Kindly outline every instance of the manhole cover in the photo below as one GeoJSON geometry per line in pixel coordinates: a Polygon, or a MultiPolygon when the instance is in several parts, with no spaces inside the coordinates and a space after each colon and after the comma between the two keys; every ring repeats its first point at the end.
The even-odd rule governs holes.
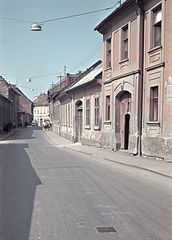
{"type": "Polygon", "coordinates": [[[117,230],[113,227],[98,227],[96,228],[99,233],[113,232],[117,232],[117,230]]]}

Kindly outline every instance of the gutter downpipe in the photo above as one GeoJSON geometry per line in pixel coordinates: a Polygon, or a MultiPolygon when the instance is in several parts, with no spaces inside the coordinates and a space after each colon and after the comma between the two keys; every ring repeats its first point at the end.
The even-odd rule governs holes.
{"type": "Polygon", "coordinates": [[[139,95],[138,102],[138,156],[140,157],[142,154],[142,120],[143,102],[143,83],[144,65],[144,15],[145,13],[142,6],[140,4],[139,0],[136,0],[136,4],[137,4],[140,10],[140,34],[139,38],[140,38],[139,46],[140,44],[139,49],[141,49],[139,56],[139,63],[140,73],[138,87],[138,97],[139,95]]]}

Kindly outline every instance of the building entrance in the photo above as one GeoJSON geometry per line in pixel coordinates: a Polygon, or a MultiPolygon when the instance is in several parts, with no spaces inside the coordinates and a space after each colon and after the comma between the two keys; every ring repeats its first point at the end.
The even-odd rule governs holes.
{"type": "Polygon", "coordinates": [[[78,100],[76,103],[75,118],[75,142],[81,142],[82,130],[82,101],[78,100]]]}
{"type": "Polygon", "coordinates": [[[116,99],[116,103],[115,110],[116,108],[115,115],[116,116],[115,123],[115,129],[116,141],[116,145],[117,149],[128,149],[129,145],[129,141],[130,125],[130,121],[131,103],[131,94],[127,91],[122,91],[117,95],[116,99]]]}

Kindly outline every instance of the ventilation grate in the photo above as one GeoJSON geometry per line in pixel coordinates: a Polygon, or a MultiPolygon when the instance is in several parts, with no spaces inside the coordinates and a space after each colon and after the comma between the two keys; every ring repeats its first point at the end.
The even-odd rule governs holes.
{"type": "Polygon", "coordinates": [[[117,232],[117,230],[113,227],[98,227],[96,228],[99,233],[106,233],[113,232],[117,232]]]}

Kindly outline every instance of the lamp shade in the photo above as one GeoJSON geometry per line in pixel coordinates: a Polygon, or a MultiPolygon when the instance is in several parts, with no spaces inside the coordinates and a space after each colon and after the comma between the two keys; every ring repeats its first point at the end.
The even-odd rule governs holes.
{"type": "Polygon", "coordinates": [[[33,25],[32,23],[31,30],[32,31],[41,31],[42,29],[42,28],[41,24],[34,23],[33,25]]]}

